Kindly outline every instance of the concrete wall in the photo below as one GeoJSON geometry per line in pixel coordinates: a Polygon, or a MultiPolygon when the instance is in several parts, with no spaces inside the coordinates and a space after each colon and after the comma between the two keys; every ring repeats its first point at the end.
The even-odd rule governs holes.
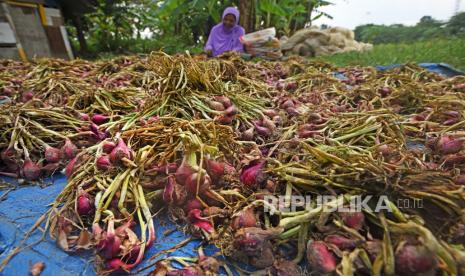
{"type": "MultiPolygon", "coordinates": [[[[21,43],[28,60],[37,57],[53,57],[67,59],[73,58],[72,50],[69,44],[68,38],[61,13],[59,9],[49,8],[44,8],[44,22],[43,22],[37,6],[33,7],[29,7],[24,5],[11,3],[7,5],[7,10],[12,19],[15,30],[18,40],[21,43]]],[[[15,48],[15,44],[9,43],[0,43],[0,58],[12,58],[12,49],[6,48],[15,48]]],[[[0,5],[0,23],[7,24],[8,19],[4,15],[4,9],[0,5]]],[[[35,3],[37,4],[45,2],[42,0],[22,0],[29,5],[35,3]]]]}
{"type": "Polygon", "coordinates": [[[16,47],[0,47],[0,59],[10,59],[19,60],[20,58],[18,51],[16,47]]]}
{"type": "Polygon", "coordinates": [[[29,59],[36,57],[47,57],[51,56],[51,52],[45,31],[42,25],[38,9],[34,8],[8,5],[8,8],[13,20],[15,26],[16,32],[29,59]]]}

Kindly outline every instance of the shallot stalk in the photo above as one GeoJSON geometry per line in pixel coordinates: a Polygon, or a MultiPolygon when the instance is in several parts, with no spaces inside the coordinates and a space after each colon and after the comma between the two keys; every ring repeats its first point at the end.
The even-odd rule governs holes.
{"type": "Polygon", "coordinates": [[[100,241],[98,248],[101,253],[105,259],[111,259],[115,257],[119,254],[120,250],[121,241],[119,237],[116,235],[114,225],[114,216],[112,212],[106,209],[105,213],[109,214],[108,218],[108,222],[107,231],[103,234],[104,239],[100,241]]]}
{"type": "Polygon", "coordinates": [[[43,146],[45,150],[44,155],[46,161],[50,163],[55,163],[59,162],[62,158],[62,152],[58,149],[47,144],[47,143],[33,135],[28,132],[27,130],[23,129],[22,133],[30,139],[36,142],[42,146],[43,146]]]}
{"type": "MultiPolygon", "coordinates": [[[[151,246],[155,239],[155,231],[152,216],[146,201],[142,186],[137,185],[132,189],[137,198],[139,207],[136,212],[139,220],[141,231],[141,242],[139,251],[136,260],[132,263],[127,263],[119,258],[115,258],[108,261],[108,265],[114,270],[121,269],[128,271],[140,263],[144,255],[145,249],[151,246]],[[147,229],[148,231],[148,240],[147,237],[147,229]]],[[[93,223],[93,228],[94,234],[98,234],[100,229],[99,223],[101,215],[101,210],[107,207],[112,200],[114,195],[122,183],[123,185],[123,192],[120,198],[120,203],[122,198],[124,199],[123,193],[129,183],[130,171],[129,169],[118,175],[104,192],[98,202],[97,209],[93,223]]]]}
{"type": "MultiPolygon", "coordinates": [[[[318,216],[323,212],[327,212],[329,210],[335,210],[344,205],[345,197],[341,196],[336,199],[320,205],[315,208],[310,210],[306,210],[306,211],[300,214],[290,217],[286,217],[280,220],[278,227],[284,229],[288,229],[300,224],[307,222],[314,218],[318,216]]],[[[351,196],[346,200],[350,200],[351,196]]]]}

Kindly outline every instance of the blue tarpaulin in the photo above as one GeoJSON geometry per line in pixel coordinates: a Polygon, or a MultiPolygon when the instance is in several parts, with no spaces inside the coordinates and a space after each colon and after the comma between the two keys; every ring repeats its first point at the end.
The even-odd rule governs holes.
{"type": "MultiPolygon", "coordinates": [[[[447,64],[443,63],[420,63],[419,66],[433,72],[437,73],[446,77],[463,76],[465,76],[465,72],[459,70],[447,64]]],[[[401,64],[393,64],[395,65],[381,66],[374,67],[378,70],[383,71],[393,69],[402,66],[401,64]]],[[[337,72],[333,74],[336,75],[334,76],[340,79],[346,79],[345,75],[342,73],[337,72]]]]}
{"type": "MultiPolygon", "coordinates": [[[[48,186],[42,188],[38,186],[18,186],[13,190],[4,190],[0,195],[3,199],[0,203],[0,260],[4,259],[21,241],[28,230],[32,227],[39,217],[47,211],[47,205],[53,202],[56,197],[66,184],[66,176],[58,175],[44,181],[48,186]],[[1,196],[7,192],[7,196],[1,196]]],[[[46,240],[22,252],[12,259],[6,268],[0,275],[28,275],[30,266],[37,262],[43,262],[47,265],[42,275],[95,275],[92,254],[70,254],[63,251],[50,239],[47,232],[46,240]]],[[[146,260],[137,267],[142,268],[156,261],[147,261],[151,256],[163,250],[167,250],[189,237],[176,230],[176,226],[170,223],[166,219],[155,217],[155,226],[157,239],[155,243],[146,254],[146,260]]],[[[197,249],[201,241],[193,241],[168,256],[178,256],[197,257],[197,249]]],[[[40,231],[35,231],[28,240],[29,245],[41,239],[44,234],[40,231]]],[[[206,254],[210,255],[217,251],[212,245],[204,249],[206,254]]],[[[136,275],[148,275],[149,269],[136,275]]],[[[11,179],[3,179],[10,183],[16,183],[11,179]]]]}
{"type": "MultiPolygon", "coordinates": [[[[447,64],[443,63],[420,63],[419,66],[424,68],[428,70],[448,77],[452,77],[461,75],[465,75],[465,72],[463,72],[447,64]]],[[[392,69],[400,66],[402,65],[396,64],[395,65],[383,66],[378,66],[376,67],[377,69],[382,71],[392,69]]]]}
{"type": "MultiPolygon", "coordinates": [[[[66,184],[66,177],[59,175],[45,181],[48,185],[44,187],[34,186],[22,186],[15,184],[15,180],[2,178],[6,182],[13,183],[12,188],[0,191],[0,260],[4,259],[21,241],[28,230],[32,227],[39,217],[47,211],[48,207],[66,184]]],[[[92,254],[70,254],[60,250],[49,237],[47,232],[46,240],[41,242],[34,246],[23,251],[11,260],[5,269],[0,275],[10,276],[17,275],[28,275],[30,266],[38,261],[46,263],[46,267],[41,275],[95,275],[93,259],[92,254]]],[[[184,234],[176,230],[176,226],[165,219],[156,217],[155,224],[157,239],[155,243],[146,254],[146,258],[139,268],[144,267],[155,262],[148,260],[151,256],[163,250],[169,249],[187,238],[184,234]]],[[[429,70],[448,76],[465,75],[465,74],[445,64],[424,63],[419,65],[429,70]]],[[[200,245],[200,241],[193,241],[180,249],[168,255],[171,256],[184,256],[197,257],[196,249],[200,245]]],[[[28,240],[27,244],[31,244],[41,239],[43,235],[42,231],[35,231],[28,240]]],[[[212,245],[205,249],[205,254],[210,255],[217,251],[212,245]]],[[[398,65],[391,66],[379,66],[378,70],[385,70],[397,67],[398,65]]],[[[149,269],[136,275],[146,275],[149,269]]],[[[158,259],[167,256],[162,254],[158,259]]]]}

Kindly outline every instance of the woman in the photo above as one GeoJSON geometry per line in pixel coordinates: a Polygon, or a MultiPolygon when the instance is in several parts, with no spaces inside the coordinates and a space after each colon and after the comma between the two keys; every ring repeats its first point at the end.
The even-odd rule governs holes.
{"type": "Polygon", "coordinates": [[[205,48],[205,53],[209,56],[217,56],[225,52],[229,51],[244,52],[243,46],[240,42],[239,38],[245,34],[244,28],[238,25],[239,19],[239,11],[233,7],[229,7],[224,10],[222,18],[222,22],[214,26],[211,31],[207,42],[205,48]]]}

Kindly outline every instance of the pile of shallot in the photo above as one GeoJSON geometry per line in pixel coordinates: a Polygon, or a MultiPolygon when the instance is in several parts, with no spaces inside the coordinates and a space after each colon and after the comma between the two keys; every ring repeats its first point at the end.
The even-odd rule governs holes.
{"type": "MultiPolygon", "coordinates": [[[[63,173],[68,181],[45,216],[48,221],[44,226],[61,249],[72,254],[86,251],[94,253],[97,273],[135,273],[156,266],[150,275],[216,275],[234,270],[272,275],[465,275],[465,116],[464,77],[445,78],[411,64],[383,72],[368,68],[339,68],[294,57],[285,62],[247,62],[233,54],[207,60],[189,55],[170,56],[160,52],[145,57],[127,57],[95,62],[85,61],[42,60],[31,63],[0,61],[0,175],[20,179],[22,185],[40,184],[49,177],[63,173]],[[206,256],[201,249],[196,257],[176,256],[175,250],[183,244],[173,244],[170,257],[154,262],[161,252],[154,245],[157,239],[154,221],[162,218],[176,224],[179,231],[218,248],[218,254],[206,256]]],[[[0,273],[7,264],[0,264],[0,273]]]]}

